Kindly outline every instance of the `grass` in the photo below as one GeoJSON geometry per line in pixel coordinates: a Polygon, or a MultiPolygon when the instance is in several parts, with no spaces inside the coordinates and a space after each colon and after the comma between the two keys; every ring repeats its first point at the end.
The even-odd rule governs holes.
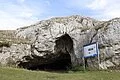
{"type": "Polygon", "coordinates": [[[53,72],[37,71],[31,71],[23,69],[11,68],[6,68],[0,67],[0,80],[120,80],[120,73],[116,71],[111,71],[113,72],[107,71],[91,71],[79,72],[81,71],[75,72],[70,71],[67,73],[63,72],[57,73],[59,72],[53,72]]]}

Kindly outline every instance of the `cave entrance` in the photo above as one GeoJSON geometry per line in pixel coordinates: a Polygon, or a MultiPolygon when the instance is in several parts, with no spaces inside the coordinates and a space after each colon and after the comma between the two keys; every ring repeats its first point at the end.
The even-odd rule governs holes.
{"type": "MultiPolygon", "coordinates": [[[[70,69],[72,65],[71,64],[71,56],[70,55],[72,51],[73,53],[72,49],[73,51],[73,41],[71,37],[67,34],[65,34],[61,36],[56,39],[54,48],[55,52],[54,55],[56,56],[52,56],[55,58],[47,59],[49,63],[43,64],[39,64],[33,65],[30,67],[26,67],[27,64],[28,66],[28,63],[21,64],[19,64],[23,66],[25,64],[25,66],[27,69],[34,70],[38,70],[36,69],[41,70],[48,70],[46,71],[50,70],[51,71],[66,70],[70,69]]],[[[46,60],[45,58],[44,62],[46,60]]],[[[33,62],[35,62],[34,60],[33,62]]]]}
{"type": "Polygon", "coordinates": [[[58,56],[52,61],[50,62],[52,63],[44,64],[39,66],[39,69],[46,70],[66,70],[70,69],[72,65],[71,64],[71,58],[70,53],[73,49],[73,41],[71,37],[67,34],[65,34],[61,36],[56,39],[54,48],[55,52],[55,56],[56,55],[58,56]]]}
{"type": "Polygon", "coordinates": [[[30,68],[33,70],[40,69],[38,70],[52,71],[60,71],[69,70],[71,67],[71,62],[70,55],[68,54],[63,54],[62,52],[61,56],[60,54],[58,58],[57,56],[57,60],[56,58],[53,62],[47,64],[43,64],[35,67],[30,68]]]}
{"type": "Polygon", "coordinates": [[[58,70],[65,70],[70,69],[72,65],[71,64],[71,58],[70,53],[74,51],[72,51],[73,49],[73,41],[71,37],[66,33],[67,34],[65,34],[61,36],[56,39],[54,48],[55,52],[56,55],[57,53],[57,56],[55,60],[56,61],[54,61],[51,63],[44,66],[48,66],[46,67],[52,69],[55,70],[53,69],[58,70]]]}

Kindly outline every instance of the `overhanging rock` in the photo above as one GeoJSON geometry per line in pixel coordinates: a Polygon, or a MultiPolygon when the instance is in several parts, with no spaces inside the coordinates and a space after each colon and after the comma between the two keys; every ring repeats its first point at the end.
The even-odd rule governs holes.
{"type": "Polygon", "coordinates": [[[71,61],[73,66],[75,62],[75,58],[73,46],[73,42],[71,38],[68,34],[65,34],[59,37],[55,40],[54,53],[52,53],[52,52],[48,50],[44,51],[39,51],[39,49],[34,46],[36,45],[32,45],[31,53],[33,53],[29,56],[24,56],[24,60],[23,58],[24,61],[20,61],[19,65],[18,66],[30,69],[37,69],[35,68],[42,69],[67,69],[69,67],[70,69],[71,65],[71,61]],[[72,56],[74,57],[71,57],[72,56]]]}

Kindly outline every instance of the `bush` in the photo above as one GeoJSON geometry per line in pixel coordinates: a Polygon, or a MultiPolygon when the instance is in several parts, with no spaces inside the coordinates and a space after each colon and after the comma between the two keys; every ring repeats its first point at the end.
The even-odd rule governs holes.
{"type": "Polygon", "coordinates": [[[11,67],[15,67],[16,64],[14,60],[10,57],[9,57],[5,60],[7,60],[7,65],[5,66],[11,67]]]}
{"type": "Polygon", "coordinates": [[[84,71],[84,67],[81,65],[77,65],[79,66],[75,66],[70,69],[72,71],[84,71]]]}
{"type": "Polygon", "coordinates": [[[6,47],[10,47],[10,43],[8,42],[0,42],[0,47],[4,47],[2,46],[6,47]]]}

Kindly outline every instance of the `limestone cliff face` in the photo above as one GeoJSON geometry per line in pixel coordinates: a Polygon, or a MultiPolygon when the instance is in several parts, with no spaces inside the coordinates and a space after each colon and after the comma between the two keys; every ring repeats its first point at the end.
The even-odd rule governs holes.
{"type": "MultiPolygon", "coordinates": [[[[50,64],[60,60],[67,61],[70,57],[71,62],[73,66],[84,63],[83,62],[82,59],[81,60],[83,53],[83,45],[94,42],[98,42],[99,43],[100,55],[100,62],[99,66],[103,69],[112,68],[110,67],[115,67],[119,66],[120,62],[120,36],[120,18],[116,18],[108,21],[98,21],[94,19],[88,17],[84,17],[80,16],[76,16],[62,17],[54,18],[47,20],[41,21],[33,25],[28,26],[26,27],[20,28],[16,30],[16,37],[27,39],[29,42],[29,44],[18,44],[15,46],[14,44],[15,49],[11,48],[13,47],[13,45],[6,49],[5,50],[7,51],[5,53],[3,49],[7,47],[2,47],[2,50],[0,54],[1,55],[0,61],[4,63],[5,61],[7,64],[7,58],[13,56],[14,54],[13,60],[17,66],[21,66],[26,68],[30,68],[35,66],[39,66],[45,64],[50,64]],[[10,53],[13,51],[14,51],[14,53],[10,53]],[[69,54],[70,56],[67,55],[69,54]],[[4,61],[3,59],[4,57],[4,61]]],[[[97,59],[95,58],[90,58],[92,59],[87,59],[88,65],[88,66],[93,67],[97,67],[97,59]]]]}

